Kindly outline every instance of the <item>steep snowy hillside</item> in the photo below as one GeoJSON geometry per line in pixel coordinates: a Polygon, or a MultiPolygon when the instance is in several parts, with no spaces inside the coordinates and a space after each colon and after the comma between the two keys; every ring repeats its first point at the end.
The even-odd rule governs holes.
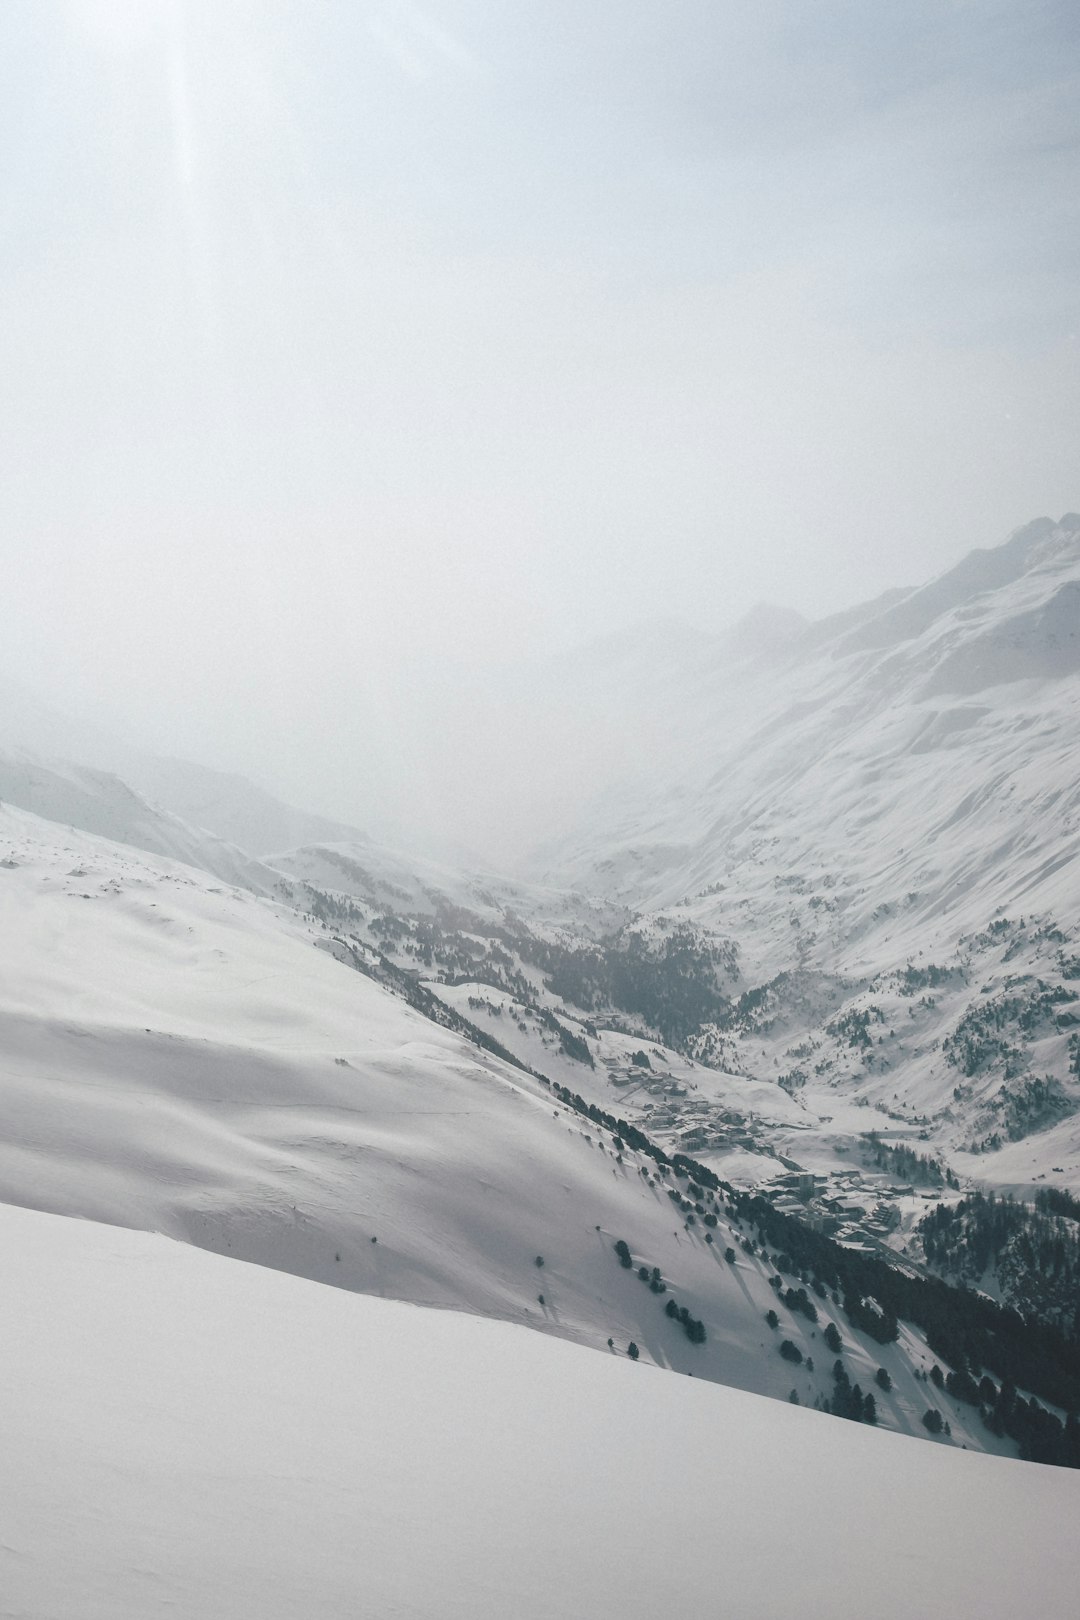
{"type": "Polygon", "coordinates": [[[612,1620],[679,1609],[768,1620],[792,1610],[809,1617],[1015,1620],[1022,1612],[1062,1620],[1074,1613],[1080,1476],[910,1442],[577,1348],[499,1324],[350,1295],[178,1246],[163,1238],[0,1207],[0,1285],[5,1303],[5,1375],[0,1396],[3,1605],[28,1620],[138,1620],[161,1609],[187,1620],[345,1620],[358,1614],[456,1620],[558,1620],[581,1613],[612,1620]]]}
{"type": "MultiPolygon", "coordinates": [[[[867,950],[873,909],[906,882],[917,886],[920,922],[949,911],[978,883],[983,904],[1047,901],[1043,885],[1075,851],[1075,747],[1080,659],[1080,518],[1070,514],[1059,526],[1040,519],[997,551],[974,554],[940,580],[850,627],[847,617],[812,628],[779,668],[755,665],[752,680],[715,676],[706,689],[685,694],[697,735],[678,782],[656,781],[646,802],[621,808],[598,807],[595,825],[548,862],[557,881],[573,879],[640,909],[700,900],[700,879],[724,882],[711,904],[694,912],[725,919],[745,888],[744,865],[763,868],[756,885],[818,875],[830,891],[830,904],[814,933],[846,961],[867,950]],[[1025,849],[1008,840],[1043,811],[1037,832],[1050,846],[1015,868],[1025,849]],[[857,904],[872,883],[871,906],[857,904]]],[[[744,919],[743,928],[771,950],[791,922],[787,882],[782,903],[744,919]]]]}
{"type": "Polygon", "coordinates": [[[680,1032],[684,1051],[757,1078],[780,1080],[818,1120],[837,1112],[837,1095],[886,1114],[886,1128],[927,1141],[962,1173],[1021,1188],[1054,1173],[1080,1189],[1078,997],[1080,965],[1080,517],[1070,513],[1059,523],[1039,519],[996,550],[975,553],[934,582],[805,631],[787,658],[738,674],[716,666],[712,682],[686,689],[678,723],[683,757],[635,800],[598,806],[591,824],[541,863],[547,882],[575,884],[651,914],[654,933],[677,928],[736,949],[739,979],[734,991],[719,985],[714,1010],[680,1032]]]}
{"type": "Polygon", "coordinates": [[[52,821],[189,864],[228,883],[242,884],[256,892],[267,892],[278,884],[278,875],[238,847],[151,804],[110,771],[62,760],[40,758],[33,753],[20,749],[0,754],[0,800],[52,821]]]}
{"type": "Polygon", "coordinates": [[[512,926],[521,917],[576,938],[601,937],[627,921],[631,914],[624,906],[572,889],[557,889],[482,870],[448,866],[414,855],[407,855],[372,841],[316,844],[276,853],[271,858],[274,869],[289,879],[288,893],[298,905],[318,910],[320,895],[348,896],[382,915],[432,918],[456,914],[512,926]]]}
{"type": "Polygon", "coordinates": [[[287,805],[242,776],[203,767],[188,761],[128,750],[116,770],[149,801],[198,828],[203,829],[263,860],[275,851],[316,840],[365,840],[359,829],[287,805]]]}
{"type": "MultiPolygon", "coordinates": [[[[0,672],[0,748],[9,780],[3,796],[35,812],[158,851],[159,846],[125,836],[130,823],[120,819],[103,826],[80,819],[80,808],[92,810],[95,789],[90,781],[80,784],[86,800],[74,800],[72,783],[68,783],[67,802],[56,800],[57,816],[53,816],[52,802],[39,788],[34,802],[28,802],[24,772],[29,764],[73,777],[83,770],[99,778],[116,777],[152,808],[257,857],[317,840],[364,840],[360,830],[286,804],[242,776],[147,751],[86,720],[74,720],[0,672]]],[[[162,851],[188,858],[162,844],[162,851]]]]}
{"type": "MultiPolygon", "coordinates": [[[[880,1426],[920,1434],[927,1408],[939,1409],[956,1443],[1012,1453],[1011,1441],[985,1428],[977,1408],[927,1387],[926,1374],[949,1355],[929,1352],[918,1314],[890,1335],[858,1301],[878,1285],[834,1276],[835,1258],[783,1259],[789,1237],[765,1231],[766,1213],[739,1209],[601,1120],[587,1117],[540,1077],[475,1045],[466,1027],[442,1028],[354,967],[362,947],[341,945],[289,907],[201,879],[193,870],[67,831],[6,807],[0,810],[0,1102],[0,1199],[165,1232],[214,1250],[348,1288],[499,1317],[598,1347],[638,1345],[643,1361],[807,1404],[834,1402],[838,1388],[825,1335],[832,1322],[843,1342],[844,1388],[874,1389],[880,1426]]],[[[1052,1386],[1031,1385],[1043,1400],[1056,1400],[1052,1386]]]]}
{"type": "Polygon", "coordinates": [[[673,715],[653,787],[578,837],[539,884],[414,860],[269,799],[239,780],[177,766],[172,795],[205,795],[203,820],[245,827],[262,847],[277,832],[305,840],[262,861],[156,807],[107,771],[9,752],[0,759],[0,1081],[0,1199],[156,1230],[344,1288],[500,1317],[598,1347],[635,1344],[643,1360],[919,1434],[934,1409],[956,1444],[1070,1461],[1079,1436],[1058,1420],[1080,1400],[1071,1369],[1076,1211],[1067,1201],[1007,1236],[988,1262],[974,1187],[1080,1189],[1080,773],[1076,772],[1080,519],[1034,523],[996,552],[978,553],[923,590],[898,592],[822,626],[760,613],[722,647],[667,659],[654,701],[673,715]],[[935,1294],[926,1267],[972,1282],[1061,1331],[1044,1343],[970,1296],[935,1294]],[[967,1195],[954,1240],[926,1206],[967,1195]]]}

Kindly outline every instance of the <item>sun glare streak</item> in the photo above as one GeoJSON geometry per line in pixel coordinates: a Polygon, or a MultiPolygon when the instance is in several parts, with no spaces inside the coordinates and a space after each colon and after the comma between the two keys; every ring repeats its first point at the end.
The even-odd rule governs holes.
{"type": "Polygon", "coordinates": [[[175,174],[178,184],[185,190],[192,190],[195,182],[195,155],[191,92],[185,20],[182,6],[179,1],[171,7],[167,66],[175,174]]]}
{"type": "Polygon", "coordinates": [[[178,193],[189,279],[203,327],[207,333],[216,327],[213,265],[204,178],[201,186],[197,168],[192,89],[185,10],[181,0],[174,0],[169,9],[165,70],[167,79],[173,173],[178,193]]]}
{"type": "MultiPolygon", "coordinates": [[[[159,69],[164,78],[168,146],[181,260],[188,298],[187,322],[190,330],[188,395],[192,412],[212,427],[223,459],[238,458],[244,441],[243,418],[223,286],[222,245],[214,217],[223,200],[215,191],[213,151],[206,146],[204,131],[214,132],[214,122],[207,123],[206,83],[195,78],[200,59],[192,57],[191,16],[187,0],[162,0],[158,7],[161,26],[156,43],[160,52],[159,69]]],[[[172,317],[182,323],[186,318],[179,308],[172,317]]]]}

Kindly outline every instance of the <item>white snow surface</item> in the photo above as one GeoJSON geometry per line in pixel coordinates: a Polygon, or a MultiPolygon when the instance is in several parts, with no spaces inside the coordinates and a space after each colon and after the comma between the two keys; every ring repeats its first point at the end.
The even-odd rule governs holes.
{"type": "MultiPolygon", "coordinates": [[[[504,1319],[595,1347],[639,1345],[643,1361],[783,1399],[794,1386],[804,1405],[833,1392],[820,1334],[836,1314],[852,1379],[869,1389],[878,1365],[888,1368],[894,1388],[878,1402],[880,1426],[920,1435],[929,1391],[913,1374],[934,1362],[915,1335],[883,1348],[861,1337],[823,1302],[819,1327],[784,1312],[783,1334],[770,1332],[763,1317],[775,1303],[767,1261],[744,1252],[721,1210],[711,1244],[701,1221],[688,1226],[649,1161],[626,1149],[620,1162],[613,1136],[559,1104],[540,1081],[435,1024],[320,948],[326,936],[288,907],[218,884],[192,870],[1,807],[0,812],[0,1200],[167,1234],[212,1250],[353,1290],[504,1319]],[[672,1297],[706,1325],[707,1342],[694,1345],[663,1310],[672,1297]],[[816,1364],[793,1369],[777,1352],[786,1335],[816,1364]],[[639,1266],[660,1267],[669,1294],[657,1297],[638,1277],[639,1266]],[[619,1238],[630,1246],[635,1268],[621,1268],[613,1250],[619,1238]]],[[[934,1396],[958,1444],[1010,1453],[965,1406],[934,1396]]]]}
{"type": "MultiPolygon", "coordinates": [[[[256,856],[318,839],[364,839],[360,830],[286,804],[242,776],[138,748],[84,717],[75,719],[54,709],[0,671],[0,745],[7,767],[15,761],[67,762],[63,769],[70,775],[73,766],[118,778],[157,811],[256,856]]],[[[17,779],[0,790],[0,796],[39,813],[48,813],[22,796],[26,782],[17,779]]],[[[87,827],[77,814],[53,817],[87,827]]],[[[141,844],[138,836],[125,841],[141,844]]],[[[173,849],[178,858],[190,858],[173,849]]],[[[90,830],[107,831],[95,825],[90,830]]]]}
{"type": "Polygon", "coordinates": [[[794,963],[853,974],[878,973],[927,947],[946,948],[1005,908],[1080,916],[1080,519],[1071,513],[1058,526],[1040,519],[994,551],[976,552],[950,572],[848,632],[845,620],[813,626],[785,662],[750,668],[734,679],[719,665],[672,704],[671,754],[651,764],[636,796],[626,790],[599,804],[575,835],[554,840],[536,864],[550,883],[575,883],[635,907],[678,908],[687,919],[725,929],[738,939],[746,974],[766,976],[794,963]]]}
{"type": "MultiPolygon", "coordinates": [[[[1080,1088],[1069,1024],[1050,1021],[1022,1041],[1015,1074],[991,1056],[971,1075],[949,1058],[946,1042],[979,999],[1031,993],[1047,978],[1058,984],[1080,941],[1080,515],[1032,522],[995,550],[977,551],[929,585],[808,628],[782,655],[737,668],[718,660],[668,694],[668,747],[647,759],[635,792],[624,784],[536,858],[532,869],[549,884],[575,884],[659,919],[721,936],[737,945],[742,989],[785,978],[772,1013],[747,1037],[718,1040],[707,1060],[767,1082],[792,1071],[808,1125],[834,1139],[871,1128],[870,1111],[884,1109],[903,1130],[929,1130],[929,1145],[960,1171],[992,1186],[1027,1191],[1052,1174],[1080,1189],[1080,1088]],[[830,1026],[838,1013],[881,1010],[872,1054],[855,1057],[830,1026]],[[1025,1122],[1008,1116],[1009,1089],[1046,1077],[1056,1086],[1059,1105],[1025,1122]],[[952,974],[938,995],[902,994],[897,976],[933,963],[952,974]],[[844,1108],[856,1102],[866,1110],[860,1121],[844,1108]]],[[[775,1145],[817,1168],[806,1133],[775,1145]]],[[[1018,1041],[1015,1020],[1002,1039],[1018,1041]]]]}
{"type": "Polygon", "coordinates": [[[109,770],[40,756],[21,747],[0,753],[0,800],[62,825],[66,825],[187,864],[231,884],[241,884],[255,892],[267,893],[279,884],[279,875],[233,844],[154,805],[109,770]]]}
{"type": "Polygon", "coordinates": [[[1080,1475],[923,1445],[557,1341],[509,1325],[349,1294],[147,1235],[0,1206],[0,1287],[4,1301],[4,1376],[0,1383],[0,1583],[3,1614],[25,1620],[298,1620],[477,1620],[647,1617],[672,1612],[771,1620],[794,1613],[809,1620],[1070,1619],[1076,1612],[1080,1475]]]}

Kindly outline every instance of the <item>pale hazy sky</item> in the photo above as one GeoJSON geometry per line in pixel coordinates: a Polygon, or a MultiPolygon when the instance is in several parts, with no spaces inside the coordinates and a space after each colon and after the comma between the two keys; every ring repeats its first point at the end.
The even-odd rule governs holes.
{"type": "Polygon", "coordinates": [[[325,762],[336,745],[386,750],[402,661],[536,654],[660,614],[716,628],[765,597],[815,615],[935,571],[1035,515],[1080,506],[1080,11],[1073,0],[776,0],[4,0],[0,12],[0,662],[55,697],[103,711],[168,746],[249,770],[282,738],[325,762]]]}

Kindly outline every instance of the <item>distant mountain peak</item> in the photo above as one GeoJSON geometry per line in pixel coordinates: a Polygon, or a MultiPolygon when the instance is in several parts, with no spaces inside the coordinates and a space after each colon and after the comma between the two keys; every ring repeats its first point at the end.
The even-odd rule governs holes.
{"type": "Polygon", "coordinates": [[[725,650],[741,657],[774,653],[790,645],[808,629],[809,621],[797,610],[775,603],[762,601],[755,604],[731,629],[725,638],[725,650]]]}
{"type": "Polygon", "coordinates": [[[1080,529],[1080,519],[1068,513],[1059,523],[1044,515],[1015,530],[996,547],[972,549],[959,563],[858,626],[840,645],[841,653],[883,650],[922,635],[941,616],[986,593],[1009,586],[1047,558],[1048,547],[1055,555],[1062,545],[1072,546],[1080,529]]]}

